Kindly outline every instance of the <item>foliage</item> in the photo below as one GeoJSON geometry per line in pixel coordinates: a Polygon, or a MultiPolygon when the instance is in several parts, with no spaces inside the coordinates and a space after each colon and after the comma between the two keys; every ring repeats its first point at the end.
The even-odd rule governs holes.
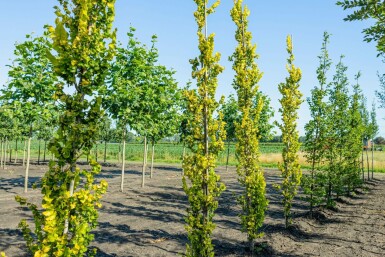
{"type": "Polygon", "coordinates": [[[310,213],[313,214],[313,207],[322,203],[325,193],[323,185],[321,170],[321,165],[325,158],[325,149],[327,146],[325,143],[325,137],[327,128],[326,125],[326,114],[327,116],[325,98],[327,94],[326,88],[327,82],[327,73],[331,66],[331,62],[327,48],[329,41],[330,34],[324,31],[321,54],[318,58],[320,64],[316,71],[319,84],[311,92],[311,97],[307,98],[311,116],[311,120],[305,125],[305,130],[306,132],[304,146],[306,154],[305,155],[307,161],[311,166],[310,175],[304,175],[302,178],[302,186],[307,197],[306,198],[310,205],[310,213]]]}
{"type": "Polygon", "coordinates": [[[372,107],[370,114],[370,134],[372,139],[378,134],[379,130],[379,126],[377,122],[376,111],[376,105],[374,101],[373,100],[372,107]]]}
{"type": "Polygon", "coordinates": [[[359,83],[360,72],[355,77],[357,83],[353,87],[353,94],[351,98],[351,102],[347,113],[349,118],[348,131],[347,141],[345,143],[347,148],[346,155],[346,178],[344,183],[347,188],[348,194],[363,182],[360,179],[360,165],[358,161],[360,154],[362,151],[362,134],[364,129],[361,117],[360,108],[361,91],[359,83]]]}
{"type": "MultiPolygon", "coordinates": [[[[94,185],[94,175],[100,172],[100,165],[95,162],[91,161],[91,172],[78,169],[76,162],[83,152],[88,153],[96,139],[99,121],[102,114],[100,108],[102,99],[94,95],[104,83],[109,64],[114,55],[115,41],[115,32],[111,30],[114,17],[114,0],[59,0],[60,6],[55,6],[55,12],[57,16],[55,27],[47,26],[52,43],[53,51],[47,51],[55,74],[61,78],[56,84],[56,91],[54,97],[63,108],[58,124],[58,129],[54,137],[49,144],[50,151],[54,154],[58,161],[50,164],[49,169],[42,180],[43,212],[38,211],[35,205],[26,203],[25,199],[16,197],[21,204],[26,204],[32,210],[35,224],[35,234],[33,235],[25,220],[20,223],[28,246],[34,256],[84,256],[93,237],[90,232],[96,225],[98,214],[96,209],[100,207],[100,197],[106,190],[108,184],[104,181],[94,185]],[[65,86],[73,90],[73,94],[66,93],[65,86]]],[[[95,255],[94,251],[87,256],[95,255]]]]}
{"type": "MultiPolygon", "coordinates": [[[[263,105],[262,106],[257,123],[258,138],[261,142],[265,142],[271,140],[274,135],[274,130],[273,132],[274,124],[270,120],[274,115],[274,111],[270,104],[270,98],[258,90],[253,98],[253,108],[258,108],[259,105],[263,105]]],[[[223,114],[223,119],[226,124],[225,126],[226,130],[226,136],[228,141],[235,141],[235,123],[241,121],[241,117],[238,106],[237,101],[233,95],[230,95],[221,107],[221,111],[223,114]]]]}
{"type": "Polygon", "coordinates": [[[378,145],[385,145],[385,138],[381,136],[374,138],[374,143],[378,145]]]}
{"type": "Polygon", "coordinates": [[[238,110],[237,100],[235,99],[234,95],[230,95],[227,99],[221,106],[221,112],[223,115],[223,121],[225,122],[226,138],[227,141],[234,141],[236,138],[236,134],[235,132],[236,128],[235,124],[240,122],[240,118],[241,118],[240,114],[238,110]]]}
{"type": "Polygon", "coordinates": [[[258,137],[262,143],[272,139],[273,138],[275,133],[273,130],[274,127],[274,123],[269,120],[274,116],[274,111],[270,104],[271,99],[265,94],[260,91],[257,91],[255,98],[253,100],[253,108],[257,108],[257,106],[261,104],[262,106],[259,116],[258,123],[258,137]]]}
{"type": "Polygon", "coordinates": [[[293,200],[297,193],[298,187],[300,183],[302,174],[298,160],[299,160],[298,153],[300,147],[299,136],[297,129],[298,110],[302,101],[302,94],[299,90],[299,82],[302,76],[300,69],[294,66],[294,60],[292,39],[289,35],[287,38],[287,51],[289,55],[287,69],[289,74],[284,83],[279,84],[279,90],[282,95],[280,100],[281,106],[280,110],[282,117],[282,124],[278,125],[282,133],[282,140],[285,146],[282,153],[283,163],[279,165],[283,179],[280,189],[283,196],[285,223],[286,229],[291,223],[291,209],[293,200]]]}
{"type": "Polygon", "coordinates": [[[347,21],[363,20],[374,19],[375,23],[374,25],[370,27],[363,30],[364,35],[365,34],[364,38],[366,42],[370,42],[374,41],[377,42],[377,49],[380,55],[385,55],[385,29],[384,31],[385,23],[385,5],[384,1],[380,0],[343,0],[337,2],[337,6],[338,5],[342,6],[344,10],[349,9],[354,9],[353,13],[348,15],[344,20],[347,21]]]}
{"type": "Polygon", "coordinates": [[[214,12],[220,1],[216,1],[209,7],[207,7],[208,0],[194,0],[197,6],[197,10],[194,14],[198,27],[199,49],[201,54],[197,58],[190,60],[193,69],[192,76],[197,82],[197,91],[191,90],[185,91],[188,103],[187,108],[192,118],[188,120],[188,130],[192,132],[186,138],[186,142],[191,152],[183,161],[183,168],[184,172],[183,181],[183,188],[188,197],[190,206],[187,208],[186,227],[188,234],[189,243],[187,244],[186,255],[194,257],[205,257],[214,256],[214,251],[211,239],[211,235],[215,226],[213,222],[214,212],[218,206],[217,198],[225,188],[224,184],[220,183],[220,177],[215,172],[215,162],[219,152],[223,149],[224,145],[223,141],[225,137],[224,123],[222,121],[222,115],[219,111],[219,119],[212,117],[220,104],[214,99],[217,86],[217,76],[222,72],[223,68],[218,63],[220,59],[220,53],[214,53],[214,34],[207,35],[207,16],[214,12]]]}
{"type": "Polygon", "coordinates": [[[378,76],[380,84],[380,90],[376,90],[376,95],[380,103],[380,108],[385,108],[385,74],[382,75],[378,74],[378,76]]]}
{"type": "Polygon", "coordinates": [[[256,96],[260,96],[258,83],[261,79],[262,75],[255,61],[259,57],[256,53],[256,46],[251,43],[252,37],[251,32],[247,31],[249,11],[247,7],[242,5],[243,0],[234,1],[234,5],[231,11],[231,17],[237,27],[235,34],[235,38],[238,44],[234,53],[230,58],[233,63],[233,68],[236,74],[233,83],[233,87],[237,91],[240,116],[235,122],[235,134],[237,139],[236,150],[236,154],[238,162],[237,167],[238,179],[243,188],[242,194],[238,199],[242,209],[242,213],[240,214],[243,231],[247,233],[248,240],[250,245],[250,250],[254,256],[254,240],[263,235],[259,230],[263,224],[266,209],[268,202],[265,195],[266,191],[266,184],[263,173],[260,167],[259,160],[260,151],[259,146],[260,131],[258,126],[261,112],[263,105],[263,98],[255,99],[256,96]],[[253,101],[257,101],[256,105],[253,101]]]}
{"type": "Polygon", "coordinates": [[[325,158],[327,161],[326,173],[327,181],[327,186],[326,202],[329,207],[335,205],[333,194],[334,192],[338,196],[344,194],[344,182],[347,169],[345,158],[348,150],[346,142],[348,141],[349,137],[349,115],[347,115],[349,106],[348,86],[349,82],[346,74],[347,68],[344,64],[343,61],[344,56],[341,56],[340,60],[336,66],[336,72],[333,77],[333,81],[328,85],[329,101],[327,107],[327,118],[326,122],[327,126],[326,141],[327,146],[325,153],[325,158]]]}
{"type": "MultiPolygon", "coordinates": [[[[107,182],[103,180],[99,185],[94,185],[94,175],[100,173],[100,165],[95,162],[91,162],[91,172],[77,168],[70,176],[64,172],[60,172],[61,168],[51,161],[49,169],[50,169],[42,179],[42,194],[44,195],[42,204],[43,212],[40,212],[37,206],[31,203],[27,203],[25,199],[18,196],[15,199],[22,205],[26,205],[32,212],[34,219],[35,230],[32,232],[25,220],[20,221],[19,227],[21,228],[29,250],[35,256],[83,256],[87,251],[87,247],[94,238],[94,235],[89,232],[97,226],[98,212],[94,209],[101,207],[100,200],[102,196],[107,190],[107,182]],[[68,185],[72,179],[76,179],[74,187],[75,193],[71,196],[68,190],[68,185]],[[69,216],[70,225],[69,234],[62,234],[65,229],[66,220],[69,216]],[[76,190],[82,184],[83,188],[76,190]],[[79,180],[83,176],[84,181],[79,180]]],[[[88,256],[93,256],[96,252],[90,251],[88,256]]]]}

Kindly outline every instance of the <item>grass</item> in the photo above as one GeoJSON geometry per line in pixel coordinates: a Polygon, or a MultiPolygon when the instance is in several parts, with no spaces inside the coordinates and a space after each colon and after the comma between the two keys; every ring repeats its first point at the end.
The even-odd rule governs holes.
{"type": "MultiPolygon", "coordinates": [[[[155,145],[155,156],[154,160],[156,163],[171,164],[181,164],[182,160],[183,148],[182,144],[163,143],[155,145]]],[[[260,143],[260,150],[261,151],[260,160],[261,166],[276,168],[279,162],[282,162],[282,157],[281,152],[283,148],[283,144],[279,143],[260,143]]],[[[128,143],[126,146],[126,161],[131,162],[139,162],[143,161],[143,144],[137,143],[128,143]]],[[[115,143],[108,143],[107,146],[106,157],[106,161],[109,162],[115,163],[120,161],[121,148],[121,144],[115,143]]],[[[385,152],[375,151],[374,154],[374,168],[375,172],[381,172],[385,173],[385,152]]],[[[37,140],[33,140],[31,144],[31,158],[36,161],[38,157],[39,142],[37,140]]],[[[235,166],[237,163],[235,156],[235,144],[230,145],[229,166],[235,166]]],[[[227,153],[227,143],[225,150],[219,154],[217,162],[218,165],[226,165],[227,153]]],[[[104,143],[102,143],[97,145],[97,156],[98,161],[104,161],[104,143]]],[[[299,153],[301,166],[305,169],[311,166],[307,163],[303,152],[299,153]]],[[[19,141],[18,146],[18,156],[19,162],[23,157],[23,151],[24,143],[19,141]]],[[[12,160],[15,156],[15,142],[10,142],[10,147],[12,150],[12,160]]],[[[40,142],[40,160],[43,160],[43,156],[44,142],[40,142]]],[[[95,159],[96,155],[96,146],[91,150],[91,154],[95,159]]],[[[149,147],[148,160],[151,161],[151,144],[149,147]]],[[[371,152],[368,152],[370,168],[372,164],[371,157],[371,152]]],[[[47,150],[46,155],[46,160],[51,159],[51,155],[47,150]]],[[[366,164],[366,154],[364,151],[364,160],[366,164]]],[[[86,160],[86,156],[82,156],[82,160],[86,160]]],[[[7,156],[7,160],[9,157],[9,150],[7,156]]],[[[189,153],[187,149],[185,153],[189,153]]]]}

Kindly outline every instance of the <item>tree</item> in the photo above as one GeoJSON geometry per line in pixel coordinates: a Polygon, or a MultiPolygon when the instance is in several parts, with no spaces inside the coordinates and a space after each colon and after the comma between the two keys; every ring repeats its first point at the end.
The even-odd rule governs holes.
{"type": "Polygon", "coordinates": [[[58,161],[50,163],[49,169],[42,179],[42,213],[35,204],[27,203],[25,199],[18,197],[17,201],[23,205],[27,205],[32,211],[36,227],[34,236],[25,219],[20,223],[28,248],[34,256],[94,256],[95,252],[87,249],[94,237],[90,232],[97,225],[98,209],[101,205],[99,201],[107,189],[107,183],[104,179],[98,184],[94,184],[94,175],[100,172],[100,166],[96,161],[90,160],[91,171],[82,170],[78,167],[76,162],[84,152],[88,153],[96,139],[99,121],[102,115],[101,107],[101,96],[95,96],[100,87],[104,84],[110,62],[114,55],[116,31],[112,31],[112,23],[114,19],[114,0],[59,0],[60,5],[55,7],[56,25],[47,27],[52,43],[52,49],[49,53],[49,58],[54,68],[55,74],[61,78],[56,84],[56,91],[53,97],[64,107],[58,123],[58,129],[55,136],[49,143],[49,148],[54,154],[58,161]]]}
{"type": "Polygon", "coordinates": [[[247,7],[243,7],[243,0],[236,0],[231,11],[231,16],[237,28],[235,34],[235,38],[238,44],[234,53],[230,58],[233,63],[233,69],[235,72],[235,77],[233,81],[233,87],[237,92],[240,117],[235,123],[235,134],[237,139],[236,150],[236,154],[238,162],[237,167],[238,179],[243,188],[242,194],[238,199],[242,209],[241,220],[243,231],[247,233],[249,248],[252,256],[254,256],[254,240],[263,235],[259,230],[263,224],[266,209],[268,202],[265,195],[266,191],[266,184],[262,170],[259,164],[259,157],[260,153],[259,146],[260,131],[258,126],[263,102],[263,98],[255,99],[258,95],[259,83],[262,75],[255,61],[259,57],[256,53],[256,46],[252,44],[252,34],[248,30],[248,17],[250,12],[247,7]],[[257,101],[256,105],[253,101],[257,101]]]}
{"type": "Polygon", "coordinates": [[[327,128],[326,125],[326,114],[327,116],[325,98],[327,94],[326,88],[327,82],[327,73],[330,69],[331,65],[331,59],[330,59],[327,46],[329,42],[330,34],[324,31],[321,53],[318,57],[319,61],[319,66],[316,71],[319,84],[311,92],[311,97],[307,98],[311,116],[311,120],[305,125],[305,130],[306,132],[304,146],[306,154],[305,155],[307,162],[311,164],[310,175],[303,176],[302,181],[304,192],[307,196],[307,200],[310,205],[310,215],[312,216],[314,207],[322,202],[325,193],[322,184],[323,177],[320,168],[325,157],[324,154],[326,145],[325,142],[325,136],[327,128]]]}
{"type": "Polygon", "coordinates": [[[348,15],[344,20],[347,21],[352,21],[359,20],[361,21],[371,19],[375,20],[375,24],[372,26],[363,30],[364,35],[365,33],[364,39],[366,42],[370,42],[374,41],[377,42],[377,49],[380,55],[384,56],[385,52],[385,10],[385,3],[381,0],[343,0],[336,3],[340,6],[345,10],[350,9],[354,9],[353,13],[348,15]]]}
{"type": "Polygon", "coordinates": [[[374,139],[374,143],[378,145],[384,145],[385,143],[385,138],[380,136],[375,138],[374,139]]]}
{"type": "Polygon", "coordinates": [[[334,192],[338,196],[344,193],[343,181],[347,170],[345,156],[346,158],[346,151],[350,151],[347,147],[349,122],[348,110],[349,104],[348,88],[349,82],[346,74],[347,68],[344,64],[343,61],[344,56],[340,56],[340,60],[336,66],[336,72],[331,83],[328,86],[329,101],[326,109],[327,113],[326,120],[327,132],[325,136],[327,145],[325,153],[325,158],[328,166],[325,168],[327,181],[326,186],[326,202],[329,207],[333,206],[335,204],[333,196],[334,192]]]}
{"type": "Polygon", "coordinates": [[[282,124],[278,124],[279,127],[282,133],[282,139],[284,146],[283,152],[282,153],[283,163],[279,165],[283,179],[282,183],[280,187],[282,193],[283,199],[285,222],[285,227],[288,228],[291,223],[291,209],[293,200],[297,193],[298,187],[300,183],[302,174],[299,163],[299,158],[298,153],[300,146],[299,139],[299,135],[297,128],[298,110],[302,102],[302,94],[299,90],[299,83],[302,77],[301,70],[294,66],[294,60],[292,39],[289,35],[287,38],[287,51],[289,55],[287,69],[289,74],[284,83],[279,84],[278,88],[283,97],[280,99],[281,107],[279,110],[282,116],[282,124]]]}
{"type": "Polygon", "coordinates": [[[49,105],[53,105],[52,96],[55,90],[54,83],[57,79],[53,71],[53,67],[48,58],[47,53],[52,46],[45,35],[40,37],[33,38],[27,34],[26,41],[20,44],[16,44],[14,53],[16,57],[9,69],[8,75],[10,80],[6,88],[2,91],[4,95],[1,97],[10,104],[12,104],[18,101],[23,113],[24,121],[29,127],[27,153],[27,160],[25,174],[24,192],[26,193],[28,189],[28,181],[30,157],[30,148],[34,127],[38,121],[47,119],[49,105]]]}
{"type": "Polygon", "coordinates": [[[112,126],[112,122],[110,118],[106,115],[104,115],[102,119],[102,120],[99,132],[99,139],[103,141],[104,143],[104,156],[103,160],[105,164],[106,163],[107,157],[107,143],[111,141],[113,137],[113,131],[111,127],[112,126]]]}
{"type": "Polygon", "coordinates": [[[368,151],[369,142],[371,138],[371,132],[370,115],[367,106],[367,100],[365,96],[361,95],[360,111],[361,115],[363,128],[362,131],[362,139],[363,143],[362,152],[362,165],[363,181],[364,179],[365,166],[364,157],[364,151],[366,154],[366,161],[367,175],[367,179],[370,180],[369,162],[368,151]]]}
{"type": "MultiPolygon", "coordinates": [[[[149,50],[134,37],[135,28],[131,28],[128,34],[129,40],[128,44],[126,48],[118,48],[116,59],[112,66],[111,73],[110,84],[107,90],[107,96],[104,102],[106,107],[113,117],[119,119],[123,126],[128,125],[140,135],[144,137],[144,157],[142,173],[142,188],[144,185],[145,177],[147,146],[147,141],[148,137],[158,140],[164,135],[166,136],[172,131],[176,130],[176,126],[166,126],[162,119],[175,122],[177,124],[175,120],[178,104],[179,92],[173,76],[175,72],[157,64],[158,60],[158,51],[155,46],[157,39],[155,35],[152,38],[152,46],[149,50]]],[[[121,190],[123,190],[124,172],[124,157],[123,160],[121,190]]],[[[123,154],[125,151],[125,143],[123,143],[123,154]]]]}
{"type": "Polygon", "coordinates": [[[379,130],[379,127],[377,122],[376,113],[376,106],[374,100],[372,104],[372,109],[370,113],[370,131],[371,141],[372,159],[372,175],[371,177],[373,180],[374,176],[374,137],[378,134],[379,130]]]}
{"type": "Polygon", "coordinates": [[[240,121],[240,115],[238,109],[238,105],[236,100],[234,97],[234,95],[230,95],[227,100],[223,103],[221,107],[221,111],[223,115],[223,120],[225,123],[226,136],[227,144],[227,148],[226,169],[227,172],[228,168],[229,158],[230,152],[230,142],[236,140],[235,125],[236,123],[240,121]]]}
{"type": "Polygon", "coordinates": [[[360,87],[359,82],[360,72],[358,72],[355,77],[356,83],[353,87],[353,94],[351,97],[349,107],[347,114],[348,118],[348,133],[346,143],[345,141],[347,149],[346,153],[346,178],[345,183],[347,187],[347,192],[348,194],[358,186],[362,185],[362,181],[360,178],[360,155],[362,151],[362,141],[363,125],[360,110],[360,101],[362,93],[360,87]]]}
{"type": "MultiPolygon", "coordinates": [[[[364,38],[365,42],[371,42],[373,41],[377,43],[376,47],[378,52],[378,56],[385,57],[385,2],[381,0],[343,0],[336,3],[340,6],[345,10],[350,9],[354,9],[353,13],[350,14],[343,20],[348,21],[355,21],[357,20],[362,21],[370,19],[375,21],[374,25],[371,26],[363,30],[364,38]]],[[[384,109],[385,103],[385,74],[381,76],[379,74],[381,89],[381,91],[376,91],[376,95],[381,103],[380,107],[384,109]]]]}
{"type": "Polygon", "coordinates": [[[219,151],[223,150],[225,137],[224,124],[222,121],[222,115],[219,111],[219,118],[215,119],[213,116],[219,105],[215,98],[215,93],[217,86],[217,76],[222,72],[223,67],[218,64],[220,57],[219,53],[214,53],[214,34],[207,35],[207,16],[213,13],[221,1],[216,1],[208,8],[208,0],[194,0],[197,6],[197,10],[194,14],[198,27],[199,48],[200,52],[199,57],[190,60],[193,69],[192,76],[197,82],[197,91],[192,90],[186,91],[186,96],[188,100],[188,111],[193,119],[189,120],[188,126],[191,133],[187,136],[186,141],[191,153],[185,157],[182,167],[184,171],[183,182],[183,188],[188,198],[190,206],[187,208],[186,227],[188,234],[189,243],[187,244],[186,255],[193,257],[210,257],[214,256],[214,251],[211,239],[212,232],[215,227],[213,221],[214,213],[218,206],[218,198],[221,192],[225,190],[225,186],[220,182],[220,178],[215,171],[215,164],[219,151]]]}
{"type": "Polygon", "coordinates": [[[274,115],[274,111],[270,104],[271,99],[260,91],[257,91],[256,95],[253,101],[253,108],[257,108],[258,105],[262,105],[262,107],[259,115],[258,124],[258,137],[261,142],[265,142],[272,139],[275,134],[273,130],[274,126],[274,123],[269,121],[274,115]]]}

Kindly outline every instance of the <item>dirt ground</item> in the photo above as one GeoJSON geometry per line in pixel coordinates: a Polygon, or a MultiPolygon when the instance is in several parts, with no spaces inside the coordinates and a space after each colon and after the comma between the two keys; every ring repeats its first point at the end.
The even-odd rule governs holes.
{"type": "MultiPolygon", "coordinates": [[[[97,256],[101,257],[120,256],[124,257],[165,256],[180,256],[184,251],[187,239],[184,227],[184,219],[187,200],[181,186],[181,168],[156,164],[154,178],[147,178],[145,189],[141,187],[141,165],[129,165],[126,171],[125,191],[120,193],[120,167],[104,167],[98,179],[105,178],[109,184],[109,189],[102,202],[103,206],[100,212],[99,227],[95,231],[95,240],[92,245],[99,250],[97,256]]],[[[294,205],[294,226],[289,230],[285,230],[280,197],[272,184],[279,182],[279,173],[275,170],[265,170],[269,204],[263,229],[265,236],[258,241],[261,256],[385,256],[385,175],[375,174],[376,179],[367,184],[367,189],[349,198],[345,198],[338,202],[336,210],[323,210],[318,212],[318,221],[307,218],[308,205],[297,198],[294,205]]],[[[38,203],[41,199],[39,191],[31,189],[27,195],[23,194],[23,168],[19,166],[10,166],[5,170],[0,170],[0,251],[5,251],[9,257],[28,256],[21,233],[16,226],[23,217],[31,221],[31,213],[25,208],[20,207],[14,200],[16,193],[27,197],[30,201],[38,203]]],[[[241,190],[236,178],[235,170],[231,169],[227,172],[221,167],[217,169],[228,189],[222,194],[215,218],[216,227],[213,238],[217,256],[246,256],[245,243],[246,236],[241,231],[238,218],[239,208],[236,202],[236,197],[241,190]]],[[[42,165],[32,165],[30,182],[38,181],[48,167],[42,165]]]]}

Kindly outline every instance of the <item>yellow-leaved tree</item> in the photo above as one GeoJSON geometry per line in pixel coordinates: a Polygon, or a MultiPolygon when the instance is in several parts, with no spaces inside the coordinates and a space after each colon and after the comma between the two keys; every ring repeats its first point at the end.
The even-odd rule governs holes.
{"type": "Polygon", "coordinates": [[[259,88],[258,83],[261,79],[262,75],[255,61],[259,57],[256,53],[256,45],[251,44],[252,36],[251,32],[247,31],[249,11],[246,7],[242,7],[243,0],[235,0],[234,5],[231,11],[231,16],[237,27],[235,37],[238,43],[235,52],[230,58],[233,63],[233,68],[236,74],[233,83],[233,87],[237,91],[238,101],[238,106],[241,117],[239,122],[235,125],[237,143],[236,146],[236,154],[238,162],[237,167],[238,179],[243,187],[243,193],[238,199],[243,211],[240,216],[243,229],[247,234],[251,255],[254,256],[254,240],[262,235],[258,230],[263,224],[265,213],[268,203],[265,195],[265,191],[266,184],[262,169],[259,164],[259,137],[258,124],[263,104],[262,97],[255,106],[252,101],[257,97],[259,88]]]}
{"type": "Polygon", "coordinates": [[[197,5],[197,9],[194,15],[198,25],[198,32],[200,56],[190,61],[193,69],[192,76],[196,81],[197,85],[197,90],[189,90],[185,91],[185,96],[187,100],[187,111],[191,117],[187,123],[188,131],[192,131],[185,138],[186,143],[192,153],[185,157],[183,161],[183,168],[184,172],[183,181],[183,188],[187,195],[190,205],[187,210],[186,227],[188,234],[189,243],[187,245],[186,256],[197,257],[209,257],[214,256],[214,249],[212,244],[211,235],[215,226],[213,222],[214,212],[218,206],[218,197],[225,188],[224,184],[220,183],[220,178],[216,173],[214,169],[218,154],[224,147],[225,131],[221,113],[218,114],[219,118],[215,118],[214,115],[220,104],[215,100],[215,94],[217,86],[217,76],[222,72],[223,67],[218,64],[220,57],[220,53],[214,53],[214,34],[207,35],[207,16],[214,12],[220,1],[215,1],[214,4],[208,7],[208,0],[194,0],[197,5]]]}
{"type": "Polygon", "coordinates": [[[279,188],[280,188],[283,198],[285,222],[285,227],[288,228],[291,223],[291,209],[293,200],[297,193],[298,186],[300,185],[302,174],[299,163],[299,159],[298,152],[300,148],[299,135],[297,128],[298,110],[302,102],[302,94],[299,90],[299,85],[302,75],[301,70],[294,66],[294,60],[292,39],[290,35],[287,38],[287,51],[289,55],[287,69],[289,76],[286,78],[284,83],[280,83],[278,87],[282,97],[280,100],[281,106],[280,110],[282,118],[282,123],[278,125],[282,133],[282,139],[284,146],[282,154],[283,162],[279,164],[283,179],[282,183],[279,188]]]}

